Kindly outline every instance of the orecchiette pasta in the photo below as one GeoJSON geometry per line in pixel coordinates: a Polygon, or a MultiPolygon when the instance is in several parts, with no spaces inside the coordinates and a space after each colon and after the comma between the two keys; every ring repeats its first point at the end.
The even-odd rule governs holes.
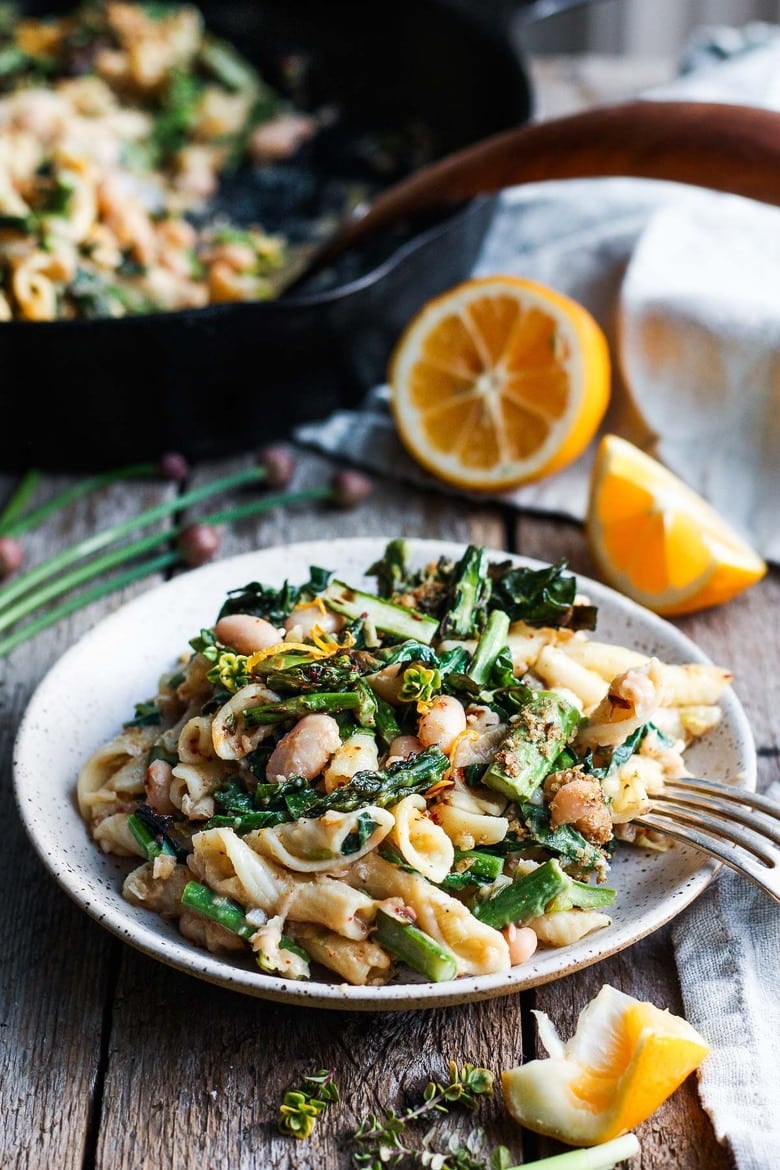
{"type": "Polygon", "coordinates": [[[412,794],[395,805],[392,813],[393,823],[390,832],[391,838],[406,862],[431,882],[438,883],[443,881],[452,868],[454,860],[454,849],[452,841],[447,834],[427,813],[427,804],[423,796],[412,794]]]}

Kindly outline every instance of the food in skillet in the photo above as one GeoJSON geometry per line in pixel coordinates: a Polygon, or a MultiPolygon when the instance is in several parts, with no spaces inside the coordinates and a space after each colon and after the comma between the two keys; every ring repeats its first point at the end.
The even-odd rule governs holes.
{"type": "Polygon", "coordinates": [[[262,230],[198,217],[218,188],[220,177],[242,159],[262,165],[291,155],[316,129],[315,119],[289,107],[237,50],[208,31],[197,8],[191,5],[137,4],[104,0],[84,4],[62,19],[19,19],[5,5],[0,16],[0,319],[47,320],[124,315],[270,297],[291,256],[285,240],[262,230]]]}
{"type": "Polygon", "coordinates": [[[563,947],[607,925],[615,892],[607,884],[612,853],[633,843],[662,850],[666,843],[631,824],[666,780],[685,773],[684,749],[718,723],[720,699],[732,676],[711,664],[669,664],[591,637],[598,615],[563,564],[534,570],[491,559],[486,549],[468,545],[461,558],[412,567],[406,542],[394,539],[367,572],[377,591],[361,591],[315,566],[307,583],[249,584],[229,592],[212,626],[195,633],[182,660],[163,674],[156,694],[85,762],[78,779],[79,808],[96,843],[107,853],[142,859],[123,882],[128,901],[176,920],[184,937],[215,952],[239,952],[276,976],[307,978],[313,963],[352,985],[380,984],[418,974],[432,982],[503,971],[528,960],[538,946],[563,947]]]}

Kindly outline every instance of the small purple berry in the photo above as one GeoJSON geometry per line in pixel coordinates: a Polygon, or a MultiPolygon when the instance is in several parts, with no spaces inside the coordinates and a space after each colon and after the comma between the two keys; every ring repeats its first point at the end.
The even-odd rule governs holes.
{"type": "Polygon", "coordinates": [[[20,568],[24,561],[24,550],[20,542],[15,537],[0,537],[0,579],[6,578],[17,572],[20,568]]]}
{"type": "Polygon", "coordinates": [[[159,461],[159,469],[161,476],[165,479],[177,482],[182,482],[186,480],[190,472],[189,464],[186,458],[181,454],[177,452],[168,452],[161,457],[159,461]]]}
{"type": "Polygon", "coordinates": [[[292,478],[296,469],[296,461],[291,449],[281,444],[274,444],[262,448],[258,454],[258,463],[266,472],[268,485],[274,488],[285,488],[292,478]]]}
{"type": "Polygon", "coordinates": [[[197,567],[205,564],[214,558],[221,546],[222,538],[216,527],[212,525],[192,524],[181,531],[178,540],[178,548],[186,564],[192,567],[197,567]]]}
{"type": "Polygon", "coordinates": [[[363,502],[373,491],[374,484],[373,480],[361,472],[350,469],[337,472],[333,477],[331,483],[334,504],[342,508],[351,508],[363,502]]]}

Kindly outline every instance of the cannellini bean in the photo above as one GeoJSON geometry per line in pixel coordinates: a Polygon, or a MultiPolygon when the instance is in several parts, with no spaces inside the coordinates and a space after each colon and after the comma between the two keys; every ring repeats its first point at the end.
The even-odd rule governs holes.
{"type": "Polygon", "coordinates": [[[340,631],[346,622],[343,616],[327,610],[323,611],[318,604],[310,604],[293,610],[284,621],[285,631],[291,632],[295,630],[295,640],[301,640],[310,635],[316,625],[324,633],[334,633],[340,631]]]}
{"type": "Polygon", "coordinates": [[[501,931],[508,943],[510,962],[512,966],[520,965],[528,961],[536,951],[538,944],[538,939],[534,930],[529,927],[517,927],[512,923],[501,931]]]}
{"type": "Polygon", "coordinates": [[[406,759],[411,755],[424,751],[424,746],[420,740],[415,736],[409,735],[402,735],[395,738],[389,746],[388,753],[388,759],[406,759]]]}
{"type": "Polygon", "coordinates": [[[301,776],[310,781],[320,774],[341,745],[338,723],[331,716],[322,714],[310,714],[303,717],[276,745],[267,763],[266,774],[269,779],[287,779],[294,776],[301,776]]]}
{"type": "Polygon", "coordinates": [[[436,699],[429,711],[422,715],[419,721],[417,731],[418,737],[426,748],[437,744],[443,752],[448,753],[458,735],[467,729],[466,715],[462,705],[455,697],[447,695],[440,695],[436,699]]]}
{"type": "Polygon", "coordinates": [[[170,798],[170,789],[173,776],[171,764],[161,759],[156,759],[150,763],[146,770],[145,781],[146,802],[153,810],[162,815],[172,815],[177,811],[170,798]]]}
{"type": "Polygon", "coordinates": [[[214,629],[215,636],[219,642],[234,649],[240,654],[249,655],[279,643],[281,639],[280,631],[266,620],[249,614],[234,614],[220,618],[214,629]]]}
{"type": "Polygon", "coordinates": [[[563,824],[571,824],[589,840],[600,844],[609,840],[612,835],[612,819],[601,788],[596,780],[584,776],[572,779],[562,785],[555,794],[549,804],[552,828],[556,828],[563,824]]]}

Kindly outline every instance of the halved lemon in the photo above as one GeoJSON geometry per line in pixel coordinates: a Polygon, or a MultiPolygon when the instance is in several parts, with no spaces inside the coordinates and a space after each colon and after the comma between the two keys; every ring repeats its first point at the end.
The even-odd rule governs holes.
{"type": "Polygon", "coordinates": [[[701,1063],[711,1049],[701,1035],[683,1019],[646,1001],[641,1001],[606,984],[581,1013],[574,1036],[564,1044],[544,1012],[536,1012],[541,1040],[550,1056],[501,1073],[503,1096],[510,1115],[527,1128],[572,1145],[590,1146],[606,1142],[625,1133],[649,1117],[701,1063]]]}
{"type": "Polygon", "coordinates": [[[589,312],[575,300],[541,284],[513,276],[497,275],[467,280],[424,305],[405,329],[392,352],[388,372],[392,410],[401,440],[414,459],[440,479],[468,490],[491,491],[509,489],[556,472],[575,460],[592,440],[606,410],[610,392],[610,355],[604,332],[589,312]]]}
{"type": "Polygon", "coordinates": [[[678,615],[717,605],[734,597],[764,577],[767,564],[711,505],[659,462],[620,437],[610,434],[601,438],[593,465],[585,527],[592,554],[605,581],[637,602],[662,615],[678,615]]]}

